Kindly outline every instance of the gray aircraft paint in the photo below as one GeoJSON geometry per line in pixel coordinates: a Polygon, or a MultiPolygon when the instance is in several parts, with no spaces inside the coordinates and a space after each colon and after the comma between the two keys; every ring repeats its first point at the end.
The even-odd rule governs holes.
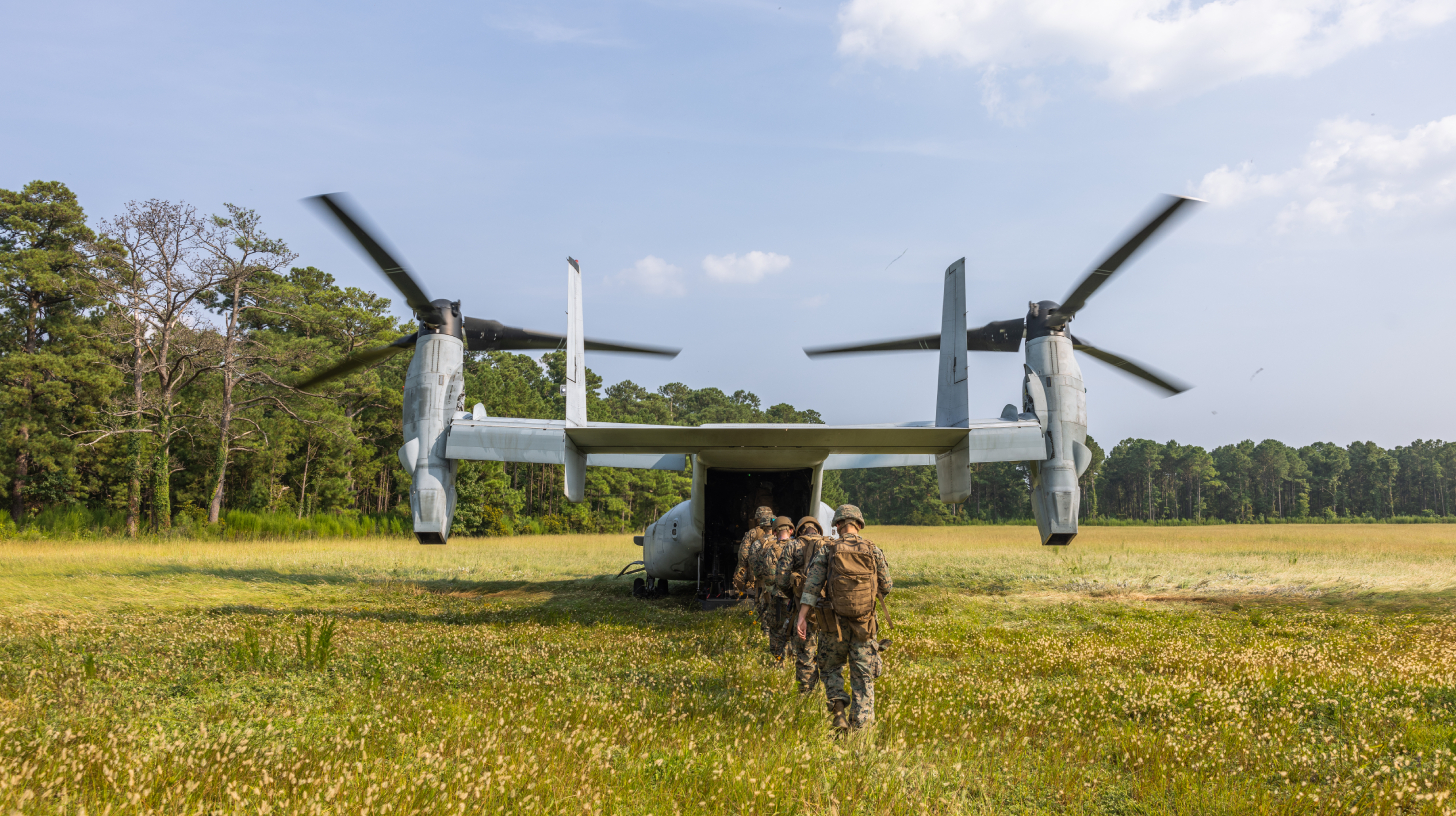
{"type": "Polygon", "coordinates": [[[408,366],[403,401],[403,435],[405,442],[399,452],[400,463],[412,476],[410,499],[414,530],[422,543],[445,543],[448,539],[456,502],[455,479],[458,463],[447,455],[448,432],[454,416],[464,405],[463,341],[449,334],[427,334],[418,339],[413,358],[408,366]]]}
{"type": "Polygon", "coordinates": [[[1078,479],[1090,464],[1091,454],[1085,444],[1088,420],[1082,375],[1070,339],[1063,333],[1027,340],[1025,355],[1028,377],[1024,382],[1024,411],[1045,416],[1047,459],[1031,463],[1033,512],[1044,544],[1068,543],[1077,533],[1080,498],[1078,479]],[[1035,384],[1041,385],[1041,400],[1032,400],[1035,384]]]}

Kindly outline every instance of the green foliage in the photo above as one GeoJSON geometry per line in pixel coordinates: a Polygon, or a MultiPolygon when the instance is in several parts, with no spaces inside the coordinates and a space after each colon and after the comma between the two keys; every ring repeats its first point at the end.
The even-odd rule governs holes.
{"type": "Polygon", "coordinates": [[[119,381],[114,370],[105,365],[87,312],[97,304],[91,276],[95,266],[88,251],[96,238],[75,195],[63,183],[35,181],[18,192],[0,189],[0,467],[13,521],[22,522],[29,511],[49,503],[75,501],[86,493],[89,462],[79,452],[69,429],[93,424],[100,404],[119,381]]]}
{"type": "Polygon", "coordinates": [[[1456,516],[1456,443],[1422,440],[1388,451],[1370,442],[1356,442],[1345,448],[1322,441],[1297,450],[1275,440],[1243,441],[1206,452],[1200,447],[1127,438],[1114,449],[1100,475],[1101,513],[1114,518],[1145,521],[1220,520],[1233,522],[1320,521],[1364,519],[1412,522],[1422,518],[1438,520],[1456,516]]]}
{"type": "Polygon", "coordinates": [[[316,638],[312,621],[307,621],[302,632],[296,636],[295,641],[299,661],[306,670],[325,671],[334,654],[334,637],[336,629],[336,621],[330,618],[320,626],[316,638]]]}

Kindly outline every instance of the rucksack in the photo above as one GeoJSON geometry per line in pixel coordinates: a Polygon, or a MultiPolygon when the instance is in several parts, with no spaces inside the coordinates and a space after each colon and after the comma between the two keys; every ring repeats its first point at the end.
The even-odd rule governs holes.
{"type": "Polygon", "coordinates": [[[856,640],[869,640],[875,636],[877,628],[875,621],[875,603],[878,591],[877,563],[872,542],[859,538],[841,539],[834,544],[827,557],[828,568],[827,592],[835,614],[850,624],[856,640]]]}
{"type": "Polygon", "coordinates": [[[775,568],[781,555],[784,542],[779,541],[775,536],[758,542],[750,552],[750,570],[756,580],[771,593],[775,588],[775,568]]]}
{"type": "Polygon", "coordinates": [[[797,602],[803,594],[807,570],[819,548],[826,539],[817,535],[798,536],[801,543],[800,554],[795,556],[795,564],[802,564],[801,571],[797,571],[792,574],[791,584],[792,598],[797,602]]]}

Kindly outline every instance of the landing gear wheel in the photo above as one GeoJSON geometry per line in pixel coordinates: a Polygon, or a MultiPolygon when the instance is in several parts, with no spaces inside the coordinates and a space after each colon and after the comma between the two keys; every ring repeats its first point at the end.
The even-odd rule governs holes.
{"type": "Polygon", "coordinates": [[[655,592],[654,591],[655,597],[667,597],[669,594],[669,583],[667,579],[658,579],[656,583],[655,592]]]}
{"type": "Polygon", "coordinates": [[[634,597],[643,598],[647,597],[647,591],[646,582],[641,578],[634,579],[632,593],[634,597]]]}

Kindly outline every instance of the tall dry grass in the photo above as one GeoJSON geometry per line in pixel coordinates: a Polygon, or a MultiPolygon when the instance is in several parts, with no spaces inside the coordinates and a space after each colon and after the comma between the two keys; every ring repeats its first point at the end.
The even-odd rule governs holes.
{"type": "Polygon", "coordinates": [[[830,735],[820,698],[799,699],[786,669],[774,667],[746,610],[696,613],[685,594],[639,602],[616,571],[640,552],[625,535],[455,541],[441,549],[392,540],[157,544],[104,541],[0,543],[0,813],[118,813],[1445,813],[1456,776],[1456,634],[1448,604],[1456,542],[1435,527],[1094,528],[1064,552],[1040,548],[1028,528],[874,528],[896,573],[894,645],[878,689],[879,726],[846,741],[830,735]]]}

